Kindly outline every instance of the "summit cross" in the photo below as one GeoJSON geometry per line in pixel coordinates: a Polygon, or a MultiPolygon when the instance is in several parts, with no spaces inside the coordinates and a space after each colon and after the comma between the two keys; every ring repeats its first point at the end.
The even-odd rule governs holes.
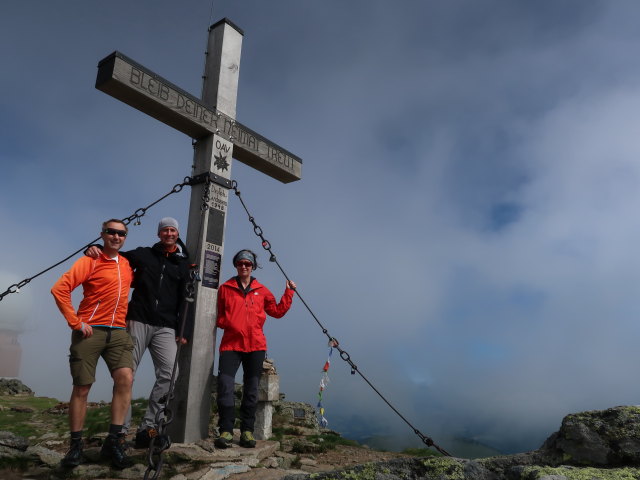
{"type": "Polygon", "coordinates": [[[204,180],[192,186],[187,235],[187,246],[194,262],[198,264],[202,280],[196,287],[194,327],[190,342],[182,348],[179,364],[180,372],[172,402],[173,420],[169,426],[172,439],[178,442],[193,442],[207,438],[211,406],[211,388],[216,340],[217,296],[220,283],[220,269],[224,248],[224,234],[231,183],[232,157],[284,183],[301,179],[301,159],[236,121],[236,103],[243,32],[226,18],[212,25],[209,30],[204,79],[201,100],[195,97],[119,52],[114,52],[99,62],[96,88],[186,134],[195,140],[193,167],[193,178],[204,180]]]}

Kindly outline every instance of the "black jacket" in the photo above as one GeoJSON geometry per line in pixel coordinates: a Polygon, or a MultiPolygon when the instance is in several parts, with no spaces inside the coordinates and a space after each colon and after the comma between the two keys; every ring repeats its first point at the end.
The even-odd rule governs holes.
{"type": "Polygon", "coordinates": [[[134,279],[132,285],[134,289],[128,309],[127,320],[133,320],[147,324],[163,327],[169,327],[179,331],[179,318],[181,306],[184,301],[186,284],[189,279],[189,261],[185,245],[179,240],[178,244],[180,248],[174,253],[166,254],[161,243],[157,243],[152,247],[139,247],[134,250],[121,253],[129,261],[134,271],[134,279]]]}

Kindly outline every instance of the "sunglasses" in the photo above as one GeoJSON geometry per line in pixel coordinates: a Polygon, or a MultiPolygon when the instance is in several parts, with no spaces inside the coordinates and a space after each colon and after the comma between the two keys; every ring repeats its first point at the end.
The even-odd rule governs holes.
{"type": "Polygon", "coordinates": [[[117,235],[121,237],[125,237],[127,236],[127,232],[123,230],[119,230],[111,228],[105,228],[104,230],[103,228],[103,233],[110,235],[117,235]]]}
{"type": "Polygon", "coordinates": [[[239,261],[236,263],[236,267],[253,267],[253,265],[251,262],[245,261],[239,261]]]}

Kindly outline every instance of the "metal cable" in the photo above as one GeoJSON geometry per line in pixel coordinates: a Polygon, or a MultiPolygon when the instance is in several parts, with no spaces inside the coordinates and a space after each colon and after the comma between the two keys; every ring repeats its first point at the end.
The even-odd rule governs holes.
{"type": "MultiPolygon", "coordinates": [[[[0,293],[0,302],[6,296],[13,293],[18,293],[21,288],[29,283],[34,279],[40,276],[65,262],[80,252],[85,250],[94,243],[100,240],[101,237],[98,237],[58,262],[34,275],[14,284],[10,285],[4,292],[0,293]]],[[[134,225],[139,225],[140,223],[139,219],[145,215],[147,210],[149,209],[172,194],[180,192],[184,186],[191,184],[192,178],[190,177],[185,177],[182,183],[174,185],[171,191],[145,207],[139,208],[131,215],[121,220],[126,225],[135,220],[134,225]]]]}
{"type": "MultiPolygon", "coordinates": [[[[332,344],[339,352],[342,359],[350,365],[352,375],[357,373],[392,410],[406,423],[421,440],[427,446],[432,447],[445,456],[450,456],[452,455],[435,443],[432,438],[425,435],[412,425],[382,394],[366,377],[352,360],[349,354],[339,346],[339,342],[332,336],[328,332],[301,295],[297,288],[295,292],[300,299],[312,317],[332,344]]],[[[264,237],[264,233],[261,227],[256,223],[255,219],[251,214],[241,196],[241,192],[238,189],[237,181],[232,180],[232,188],[239,200],[248,216],[250,222],[253,226],[254,232],[261,240],[263,249],[270,253],[269,261],[275,263],[287,281],[290,281],[288,276],[278,261],[276,256],[272,251],[270,242],[264,237]]]]}

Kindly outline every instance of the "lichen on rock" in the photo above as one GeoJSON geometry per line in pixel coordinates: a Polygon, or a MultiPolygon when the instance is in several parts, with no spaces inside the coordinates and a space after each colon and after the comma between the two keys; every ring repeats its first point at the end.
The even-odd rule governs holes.
{"type": "Polygon", "coordinates": [[[615,467],[626,466],[640,466],[640,408],[633,406],[620,406],[600,411],[588,411],[567,415],[563,420],[559,431],[548,439],[541,449],[561,456],[563,463],[574,465],[615,467]]]}
{"type": "Polygon", "coordinates": [[[590,467],[583,467],[583,468],[567,466],[555,467],[542,467],[535,466],[531,467],[526,467],[522,472],[520,478],[523,480],[548,480],[555,479],[578,480],[636,480],[640,479],[640,471],[635,468],[625,468],[601,469],[590,467]]]}

